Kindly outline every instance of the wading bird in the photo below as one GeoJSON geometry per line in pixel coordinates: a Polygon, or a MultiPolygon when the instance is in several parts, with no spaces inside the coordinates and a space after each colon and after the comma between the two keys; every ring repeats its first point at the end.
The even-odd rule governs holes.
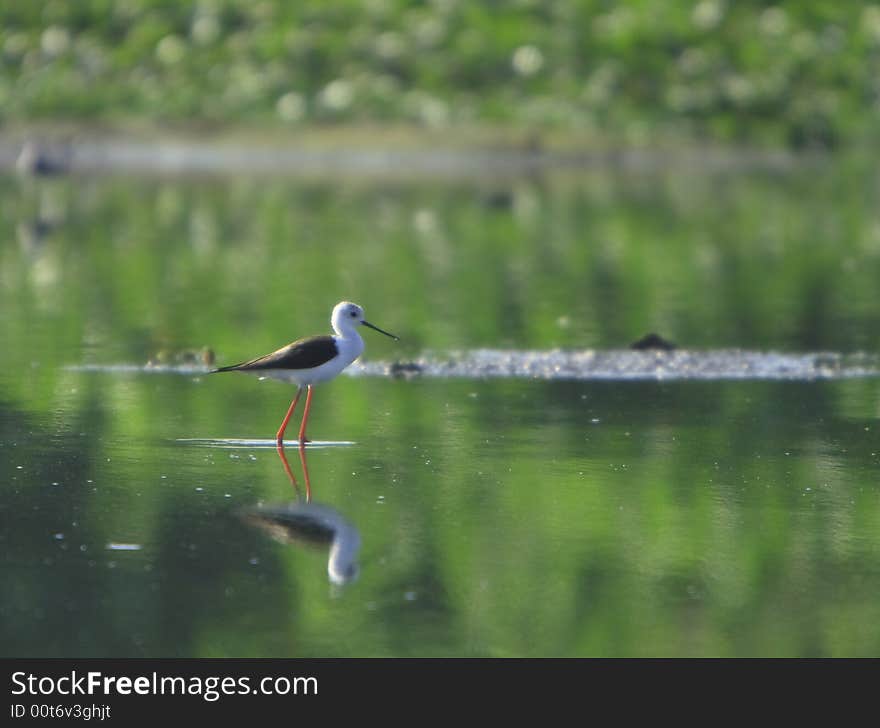
{"type": "Polygon", "coordinates": [[[276,435],[277,445],[282,445],[285,430],[302,392],[303,387],[307,387],[307,395],[297,443],[302,447],[306,441],[306,429],[312,398],[313,385],[333,379],[361,355],[364,349],[364,343],[357,329],[361,325],[366,326],[394,339],[399,338],[365,321],[363,309],[357,304],[344,301],[337,304],[332,311],[331,322],[335,335],[316,336],[300,339],[267,355],[235,365],[215,369],[211,373],[238,371],[257,375],[261,378],[269,378],[297,384],[297,391],[276,435]]]}

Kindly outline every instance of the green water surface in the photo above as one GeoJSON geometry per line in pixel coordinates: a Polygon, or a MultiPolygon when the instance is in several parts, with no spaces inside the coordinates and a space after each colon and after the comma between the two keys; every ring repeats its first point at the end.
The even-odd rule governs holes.
{"type": "MultiPolygon", "coordinates": [[[[82,365],[185,361],[185,351],[210,347],[221,365],[263,354],[301,335],[327,332],[330,308],[341,298],[359,302],[372,322],[401,336],[399,343],[365,330],[366,359],[404,361],[423,352],[488,347],[526,349],[623,347],[652,330],[686,347],[803,351],[876,352],[879,343],[880,217],[873,164],[831,160],[775,171],[593,170],[510,179],[425,181],[87,177],[0,180],[0,653],[4,656],[776,656],[877,655],[880,650],[880,388],[874,378],[819,382],[619,382],[343,377],[316,389],[309,435],[354,444],[307,450],[312,501],[335,508],[360,531],[359,579],[342,587],[327,580],[327,551],[277,542],[238,516],[243,507],[290,502],[297,496],[273,447],[209,448],[183,439],[273,438],[293,388],[244,376],[78,370],[82,365]]],[[[287,449],[292,470],[303,486],[297,450],[287,449]]]]}

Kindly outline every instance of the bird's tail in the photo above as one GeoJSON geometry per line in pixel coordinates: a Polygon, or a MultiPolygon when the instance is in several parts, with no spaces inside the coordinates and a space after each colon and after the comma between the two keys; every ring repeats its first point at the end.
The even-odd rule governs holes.
{"type": "Polygon", "coordinates": [[[220,373],[225,372],[238,370],[241,364],[232,365],[218,368],[209,371],[208,374],[220,373]]]}

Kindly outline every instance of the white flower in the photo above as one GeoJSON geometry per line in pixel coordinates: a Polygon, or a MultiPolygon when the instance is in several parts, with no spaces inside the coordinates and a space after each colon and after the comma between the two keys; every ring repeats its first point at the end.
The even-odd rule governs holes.
{"type": "Polygon", "coordinates": [[[276,110],[279,116],[284,120],[290,122],[294,122],[302,120],[306,113],[306,103],[304,98],[301,94],[291,91],[281,96],[276,103],[276,110]]]}
{"type": "Polygon", "coordinates": [[[168,35],[161,39],[156,47],[156,55],[159,61],[167,65],[173,65],[182,60],[185,54],[186,48],[185,42],[177,35],[168,35]]]}
{"type": "Polygon", "coordinates": [[[325,86],[321,91],[319,95],[319,102],[326,108],[333,111],[341,111],[349,107],[353,100],[354,92],[350,83],[342,79],[336,79],[325,86]]]}
{"type": "Polygon", "coordinates": [[[772,36],[780,36],[784,34],[788,27],[788,18],[786,13],[782,8],[776,7],[769,7],[761,13],[759,20],[759,26],[761,31],[767,35],[772,36]]]}
{"type": "Polygon", "coordinates": [[[523,76],[532,76],[538,72],[544,66],[544,59],[543,55],[539,49],[532,45],[525,45],[516,49],[512,58],[512,66],[517,73],[523,76]]]}
{"type": "Polygon", "coordinates": [[[713,29],[719,25],[723,18],[725,9],[724,4],[721,0],[703,0],[694,7],[691,18],[694,25],[701,30],[709,30],[713,29]]]}
{"type": "Polygon", "coordinates": [[[53,57],[58,56],[67,51],[70,46],[70,35],[67,29],[57,26],[50,26],[41,34],[41,47],[44,53],[53,57]]]}
{"type": "Polygon", "coordinates": [[[191,31],[191,35],[194,41],[200,45],[208,45],[212,43],[219,37],[221,29],[220,23],[217,17],[212,14],[204,14],[196,17],[192,24],[191,31]]]}

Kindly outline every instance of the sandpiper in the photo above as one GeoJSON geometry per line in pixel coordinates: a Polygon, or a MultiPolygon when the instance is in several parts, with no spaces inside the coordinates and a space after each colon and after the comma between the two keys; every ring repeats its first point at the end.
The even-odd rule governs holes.
{"type": "Polygon", "coordinates": [[[297,391],[276,435],[276,441],[279,446],[283,445],[283,435],[304,387],[308,388],[302,422],[299,430],[298,443],[302,448],[306,441],[306,428],[312,397],[313,385],[333,379],[361,355],[364,349],[364,343],[356,328],[361,325],[366,326],[394,339],[398,337],[366,321],[362,307],[354,303],[344,301],[337,304],[332,311],[331,322],[335,335],[315,336],[300,339],[267,355],[238,364],[216,369],[210,373],[234,371],[256,374],[261,378],[270,378],[298,384],[297,391]]]}

